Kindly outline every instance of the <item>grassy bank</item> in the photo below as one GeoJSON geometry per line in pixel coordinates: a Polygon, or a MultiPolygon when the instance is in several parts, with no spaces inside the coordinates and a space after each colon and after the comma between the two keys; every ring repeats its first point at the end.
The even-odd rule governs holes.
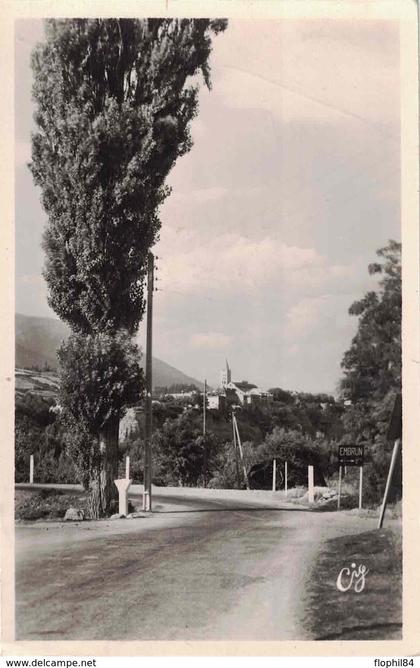
{"type": "Polygon", "coordinates": [[[367,640],[398,639],[402,638],[402,555],[401,524],[393,520],[392,528],[370,531],[359,534],[339,537],[325,542],[324,547],[313,567],[308,586],[305,625],[314,639],[333,640],[367,640]],[[363,590],[358,593],[353,588],[343,592],[337,588],[337,577],[342,568],[350,566],[364,564],[368,570],[363,590]]]}

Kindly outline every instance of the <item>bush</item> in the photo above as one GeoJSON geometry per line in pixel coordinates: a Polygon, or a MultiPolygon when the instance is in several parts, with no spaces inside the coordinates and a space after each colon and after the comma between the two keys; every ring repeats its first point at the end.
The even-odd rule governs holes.
{"type": "Polygon", "coordinates": [[[15,515],[16,519],[26,520],[53,519],[63,519],[67,509],[72,506],[86,510],[86,496],[79,494],[68,494],[59,490],[52,489],[35,491],[18,489],[15,494],[15,515]]]}

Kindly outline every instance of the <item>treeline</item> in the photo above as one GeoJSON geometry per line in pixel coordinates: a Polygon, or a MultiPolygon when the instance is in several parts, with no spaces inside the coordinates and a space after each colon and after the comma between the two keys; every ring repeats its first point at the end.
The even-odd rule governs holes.
{"type": "Polygon", "coordinates": [[[195,392],[199,392],[199,388],[194,384],[175,383],[168,386],[156,386],[153,391],[153,396],[164,396],[168,394],[186,393],[195,392]]]}
{"type": "MultiPolygon", "coordinates": [[[[153,423],[154,483],[160,485],[175,485],[198,486],[206,484],[215,487],[234,487],[238,485],[235,451],[233,447],[232,414],[229,406],[224,410],[206,411],[206,438],[203,437],[203,409],[202,402],[186,407],[184,403],[173,398],[167,397],[154,406],[153,423]]],[[[329,465],[329,443],[338,439],[343,431],[341,418],[344,407],[332,397],[282,391],[270,403],[246,407],[236,411],[247,468],[265,459],[288,452],[294,448],[302,454],[305,449],[323,453],[323,465],[329,465]]],[[[74,482],[83,478],[66,450],[66,429],[52,399],[45,399],[28,393],[16,401],[16,481],[28,480],[30,454],[35,454],[37,482],[74,482]]],[[[144,415],[140,411],[136,424],[120,443],[120,458],[130,454],[132,475],[137,483],[143,480],[144,415]]]]}
{"type": "MultiPolygon", "coordinates": [[[[333,450],[330,443],[338,441],[342,434],[342,414],[345,406],[330,397],[315,395],[284,391],[271,402],[236,409],[236,417],[243,446],[246,467],[249,471],[256,464],[277,457],[281,460],[287,457],[299,469],[312,460],[325,470],[327,477],[332,473],[333,450]]],[[[206,435],[203,437],[203,409],[202,404],[186,408],[170,398],[154,407],[154,429],[153,442],[154,464],[154,483],[160,485],[200,486],[206,484],[212,487],[234,488],[245,484],[242,472],[238,481],[236,453],[233,444],[232,414],[229,406],[224,410],[206,411],[206,435]]],[[[143,462],[144,429],[143,416],[140,415],[138,433],[130,432],[121,446],[132,462],[143,462]]],[[[141,479],[141,463],[137,469],[135,464],[133,474],[141,479]]]]}

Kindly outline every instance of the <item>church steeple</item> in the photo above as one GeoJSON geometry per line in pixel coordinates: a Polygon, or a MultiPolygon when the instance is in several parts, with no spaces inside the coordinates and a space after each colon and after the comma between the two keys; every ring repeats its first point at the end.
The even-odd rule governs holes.
{"type": "Polygon", "coordinates": [[[231,382],[231,370],[228,363],[227,358],[225,361],[225,369],[222,370],[221,375],[221,387],[224,388],[231,382]]]}

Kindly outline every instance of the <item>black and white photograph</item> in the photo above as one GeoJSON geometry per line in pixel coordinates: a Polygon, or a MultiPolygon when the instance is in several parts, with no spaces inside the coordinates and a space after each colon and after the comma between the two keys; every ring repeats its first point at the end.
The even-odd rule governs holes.
{"type": "Polygon", "coordinates": [[[162,13],[20,16],[14,22],[15,281],[14,472],[14,642],[43,641],[46,647],[60,641],[234,641],[403,641],[403,540],[406,440],[403,434],[402,282],[405,232],[403,219],[401,19],[377,14],[264,16],[226,12],[181,16],[168,5],[162,13]]]}

